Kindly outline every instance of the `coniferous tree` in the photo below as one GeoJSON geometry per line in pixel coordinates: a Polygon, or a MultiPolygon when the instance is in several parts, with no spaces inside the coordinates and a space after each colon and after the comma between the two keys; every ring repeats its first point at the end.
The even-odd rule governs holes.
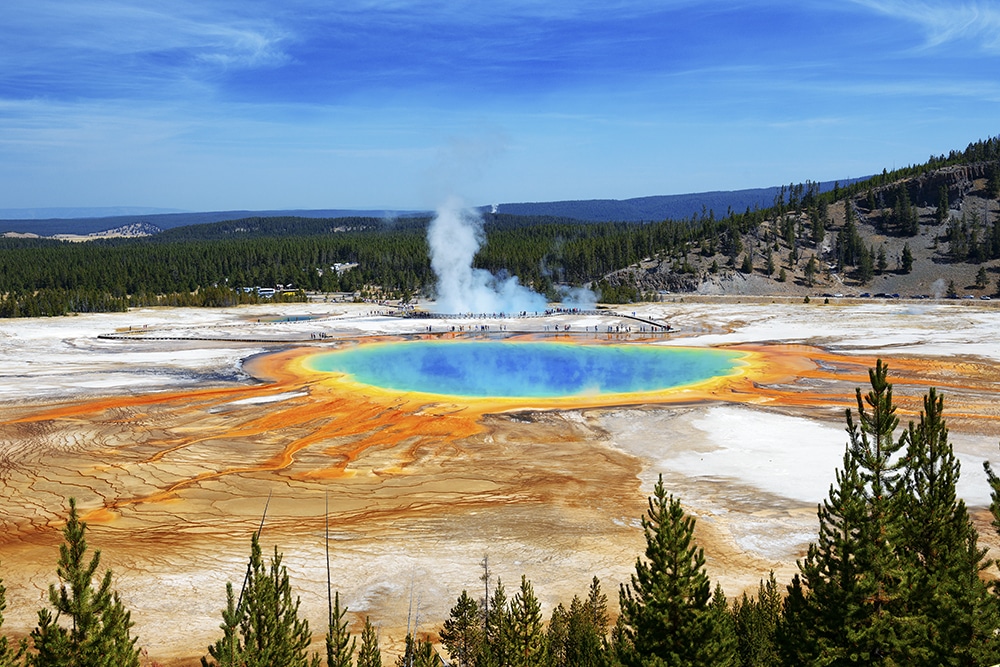
{"type": "Polygon", "coordinates": [[[714,649],[713,664],[731,665],[735,667],[740,664],[738,649],[739,645],[734,618],[721,584],[717,582],[709,607],[709,615],[711,619],[711,623],[716,629],[714,641],[715,645],[714,649]]]}
{"type": "Polygon", "coordinates": [[[932,387],[924,398],[924,409],[917,424],[911,422],[903,438],[907,444],[905,463],[906,493],[903,497],[902,543],[906,546],[901,552],[907,564],[907,612],[909,616],[926,619],[921,637],[923,665],[971,665],[992,663],[998,647],[994,634],[1000,626],[997,603],[980,577],[981,571],[990,563],[985,558],[986,550],[978,547],[978,536],[964,503],[955,493],[961,467],[948,440],[948,432],[943,416],[943,400],[932,387]]]}
{"type": "Polygon", "coordinates": [[[818,511],[820,526],[817,542],[810,544],[806,558],[798,563],[800,571],[793,579],[784,602],[782,618],[776,635],[782,662],[787,665],[832,664],[843,658],[838,643],[842,641],[855,615],[854,602],[859,596],[857,592],[858,564],[857,555],[859,534],[865,518],[864,504],[861,499],[862,489],[857,462],[848,451],[845,455],[843,468],[836,471],[836,480],[818,511]]]}
{"type": "Polygon", "coordinates": [[[871,281],[874,276],[874,265],[873,254],[871,249],[862,245],[858,254],[857,277],[859,283],[866,284],[871,281]]]}
{"type": "Polygon", "coordinates": [[[415,667],[417,659],[418,642],[409,631],[404,639],[404,651],[397,659],[395,663],[396,667],[415,667]]]}
{"type": "Polygon", "coordinates": [[[307,651],[311,638],[308,621],[298,618],[299,599],[293,597],[287,570],[282,564],[282,557],[276,548],[268,566],[264,561],[256,532],[252,537],[250,558],[244,590],[239,599],[234,599],[232,584],[227,584],[227,606],[223,613],[223,637],[208,650],[215,663],[202,658],[203,665],[226,667],[268,667],[272,665],[281,665],[289,667],[320,667],[319,655],[309,656],[307,651]]]}
{"type": "Polygon", "coordinates": [[[637,559],[630,585],[623,585],[619,593],[621,612],[614,642],[614,652],[627,665],[665,664],[682,666],[735,664],[732,655],[726,655],[730,645],[725,636],[726,628],[710,608],[710,583],[704,568],[704,553],[693,541],[695,520],[685,515],[679,501],[665,491],[661,475],[649,500],[648,514],[641,520],[647,544],[645,554],[646,560],[637,559]]]}
{"type": "Polygon", "coordinates": [[[594,576],[588,591],[588,597],[584,609],[589,618],[590,624],[602,639],[605,637],[608,627],[607,596],[603,592],[598,577],[594,576]]]}
{"type": "Polygon", "coordinates": [[[591,600],[581,602],[575,595],[567,616],[567,632],[564,655],[566,665],[577,667],[597,667],[603,664],[603,653],[602,646],[606,629],[606,617],[603,624],[595,616],[591,600]]]}
{"type": "Polygon", "coordinates": [[[810,287],[814,285],[816,274],[818,270],[818,265],[815,256],[811,256],[805,267],[804,272],[804,276],[806,283],[810,287]]]}
{"type": "Polygon", "coordinates": [[[895,441],[893,435],[898,423],[886,366],[879,360],[869,374],[871,389],[862,399],[861,390],[856,391],[859,425],[855,423],[850,409],[846,414],[849,442],[844,457],[844,468],[837,471],[836,481],[819,510],[820,530],[817,542],[810,545],[805,561],[799,563],[801,577],[794,578],[785,602],[779,641],[785,664],[849,665],[859,662],[870,665],[923,664],[924,648],[920,638],[926,624],[909,613],[906,582],[912,577],[901,552],[905,550],[902,457],[898,456],[906,438],[895,441]]]}
{"type": "Polygon", "coordinates": [[[989,169],[988,173],[986,189],[988,195],[995,199],[1000,198],[1000,164],[994,162],[989,169]]]}
{"type": "Polygon", "coordinates": [[[358,651],[356,667],[382,667],[381,653],[378,642],[377,632],[369,617],[366,616],[361,638],[361,644],[358,651]]]}
{"type": "Polygon", "coordinates": [[[988,286],[989,281],[989,277],[986,271],[986,267],[981,266],[978,271],[975,280],[975,284],[977,288],[982,289],[988,286]]]}
{"type": "Polygon", "coordinates": [[[47,608],[38,611],[38,624],[32,631],[30,636],[34,652],[28,654],[26,664],[32,667],[52,667],[71,664],[73,650],[70,641],[69,633],[63,628],[57,624],[57,617],[53,616],[47,608]]]}
{"type": "Polygon", "coordinates": [[[623,667],[629,664],[634,654],[634,645],[630,631],[621,615],[620,615],[612,628],[604,649],[605,664],[611,667],[623,667]]]}
{"type": "Polygon", "coordinates": [[[54,618],[48,609],[39,610],[39,624],[31,633],[35,653],[29,656],[29,664],[39,667],[139,667],[139,649],[135,648],[136,639],[130,636],[131,619],[112,587],[112,573],[108,569],[95,588],[94,583],[95,575],[100,565],[100,550],[95,550],[88,560],[85,535],[87,524],[79,520],[75,499],[71,498],[69,518],[63,532],[65,541],[60,547],[60,556],[57,569],[60,586],[49,585],[49,602],[56,611],[54,618]],[[57,622],[65,615],[72,627],[67,630],[57,622]]]}
{"type": "Polygon", "coordinates": [[[815,248],[821,249],[826,233],[826,206],[824,202],[817,211],[816,215],[812,223],[812,240],[815,248]]]}
{"type": "Polygon", "coordinates": [[[134,647],[137,639],[130,636],[130,630],[133,625],[130,613],[125,607],[117,592],[113,592],[111,602],[104,615],[103,621],[105,634],[107,638],[107,651],[105,655],[107,659],[107,664],[118,666],[138,665],[138,657],[139,651],[134,647]]]}
{"type": "Polygon", "coordinates": [[[502,581],[498,578],[493,593],[489,598],[487,607],[488,611],[485,621],[486,637],[484,644],[484,662],[489,667],[508,667],[511,663],[512,658],[511,637],[511,622],[509,606],[502,581]]]}
{"type": "Polygon", "coordinates": [[[238,667],[244,663],[243,653],[244,649],[240,636],[241,613],[237,608],[237,602],[231,582],[227,582],[226,588],[227,600],[226,608],[222,611],[223,621],[219,628],[223,630],[223,636],[212,645],[208,647],[209,656],[214,662],[210,661],[208,657],[201,657],[201,663],[203,667],[238,667]]]}
{"type": "Polygon", "coordinates": [[[607,599],[601,590],[599,580],[595,577],[592,581],[586,600],[581,600],[579,596],[574,596],[568,610],[560,603],[553,611],[547,634],[547,664],[553,667],[597,667],[605,664],[603,646],[607,629],[607,599]]]}
{"type": "MultiPolygon", "coordinates": [[[[0,635],[0,667],[15,667],[21,664],[21,660],[26,652],[27,645],[26,641],[19,642],[17,646],[11,646],[7,637],[0,635]]],[[[3,613],[6,608],[6,590],[0,578],[0,629],[3,625],[3,613]]]]}
{"type": "Polygon", "coordinates": [[[861,615],[871,621],[869,626],[849,628],[856,640],[876,662],[892,661],[900,647],[892,642],[902,640],[898,620],[901,574],[898,558],[900,508],[897,493],[901,478],[902,462],[897,455],[904,443],[894,441],[894,432],[898,422],[892,397],[892,386],[887,380],[887,366],[878,360],[875,368],[869,371],[871,390],[862,398],[861,389],[856,390],[859,426],[855,426],[850,412],[846,414],[850,454],[857,462],[866,518],[861,527],[857,556],[859,564],[863,567],[859,581],[862,600],[861,615]]]}
{"type": "Polygon", "coordinates": [[[984,251],[989,258],[995,259],[1000,258],[1000,215],[998,215],[990,226],[988,236],[984,240],[984,251]]]}
{"type": "Polygon", "coordinates": [[[531,583],[522,575],[521,586],[510,602],[510,666],[515,667],[531,667],[540,663],[545,653],[545,635],[543,631],[540,605],[534,593],[531,583]]]}
{"type": "Polygon", "coordinates": [[[912,272],[913,262],[914,261],[911,249],[907,242],[903,247],[900,265],[900,271],[904,274],[908,274],[912,272]]]}
{"type": "Polygon", "coordinates": [[[412,667],[440,667],[442,661],[429,639],[419,643],[415,661],[412,667]]]}
{"type": "Polygon", "coordinates": [[[347,613],[347,607],[341,608],[339,600],[339,591],[334,594],[334,600],[329,619],[326,640],[327,667],[351,667],[356,644],[355,639],[351,637],[348,627],[348,622],[345,617],[347,613]]]}
{"type": "Polygon", "coordinates": [[[948,191],[946,186],[942,185],[939,189],[939,199],[935,215],[935,220],[939,225],[943,223],[948,219],[949,212],[948,191]]]}
{"type": "MultiPolygon", "coordinates": [[[[547,664],[551,667],[567,667],[571,664],[568,660],[570,622],[569,613],[560,602],[553,610],[549,623],[546,637],[547,651],[547,664]]],[[[579,598],[575,595],[572,603],[579,603],[579,598]]]]}
{"type": "Polygon", "coordinates": [[[482,627],[480,623],[480,612],[479,607],[475,600],[468,595],[467,591],[463,590],[455,605],[451,610],[449,618],[445,620],[443,629],[440,634],[441,640],[453,661],[459,667],[470,667],[474,664],[482,649],[482,627]]]}
{"type": "Polygon", "coordinates": [[[407,634],[405,641],[404,653],[399,656],[396,663],[397,667],[438,667],[440,659],[429,640],[419,640],[411,634],[407,634]]]}
{"type": "Polygon", "coordinates": [[[766,583],[761,580],[756,597],[749,597],[745,594],[732,606],[741,667],[778,667],[781,663],[776,644],[776,633],[781,614],[782,601],[774,574],[772,571],[766,583]]]}
{"type": "Polygon", "coordinates": [[[916,211],[911,204],[909,197],[908,190],[903,184],[897,188],[895,205],[893,211],[893,216],[895,224],[901,235],[908,236],[916,236],[919,232],[919,219],[916,211]]]}

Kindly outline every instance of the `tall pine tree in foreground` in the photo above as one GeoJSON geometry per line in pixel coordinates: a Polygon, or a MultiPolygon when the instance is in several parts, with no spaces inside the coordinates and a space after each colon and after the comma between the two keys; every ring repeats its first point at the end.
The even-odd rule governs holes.
{"type": "Polygon", "coordinates": [[[334,601],[329,611],[328,630],[325,643],[327,658],[326,667],[352,667],[353,657],[356,644],[356,640],[352,638],[348,629],[348,622],[345,618],[347,611],[346,607],[340,607],[339,591],[334,594],[334,601]]]}
{"type": "MultiPolygon", "coordinates": [[[[22,641],[16,646],[11,646],[6,636],[0,636],[0,667],[15,667],[21,664],[21,660],[26,650],[26,642],[22,641]]],[[[3,613],[6,608],[6,588],[4,587],[2,579],[0,579],[0,629],[3,625],[3,613]]]]}
{"type": "Polygon", "coordinates": [[[512,653],[511,642],[511,621],[509,608],[504,586],[498,577],[496,585],[486,605],[487,610],[485,622],[486,631],[482,655],[482,664],[488,667],[508,667],[511,662],[512,653]]]}
{"type": "Polygon", "coordinates": [[[948,432],[943,416],[943,400],[932,387],[924,399],[918,424],[911,423],[902,436],[907,445],[905,464],[905,493],[903,497],[902,549],[907,574],[906,583],[908,615],[923,619],[921,660],[927,665],[968,665],[991,664],[995,662],[997,643],[993,633],[1000,625],[997,604],[979,575],[991,562],[985,559],[986,550],[978,547],[978,536],[964,503],[955,493],[961,467],[948,440],[948,432]]]}
{"type": "Polygon", "coordinates": [[[522,575],[521,586],[510,602],[509,608],[510,630],[510,659],[508,664],[512,667],[532,667],[541,663],[545,653],[545,635],[543,631],[540,604],[535,595],[531,583],[522,575]]]}
{"type": "Polygon", "coordinates": [[[440,636],[442,643],[448,652],[454,664],[458,667],[472,667],[481,653],[483,636],[481,623],[479,606],[476,601],[464,590],[451,610],[449,619],[445,620],[440,636]]]}
{"type": "Polygon", "coordinates": [[[361,636],[361,645],[358,652],[356,667],[382,667],[381,653],[376,630],[369,617],[366,616],[364,625],[361,636]]]}
{"type": "Polygon", "coordinates": [[[857,390],[859,427],[848,409],[846,417],[849,440],[843,466],[819,511],[820,531],[788,590],[778,634],[784,664],[919,666],[992,664],[997,620],[997,607],[978,575],[986,564],[965,506],[954,494],[960,468],[952,452],[942,416],[943,402],[932,390],[925,399],[919,423],[910,425],[896,441],[893,433],[898,424],[886,367],[880,360],[869,374],[871,389],[863,398],[857,390]]]}
{"type": "Polygon", "coordinates": [[[227,606],[222,612],[223,621],[219,628],[223,630],[223,636],[208,648],[210,659],[203,656],[201,660],[202,667],[238,667],[243,664],[244,647],[240,634],[240,625],[242,618],[242,612],[237,607],[237,602],[232,583],[227,581],[226,588],[227,606]]]}
{"type": "Polygon", "coordinates": [[[100,565],[100,550],[96,551],[87,559],[86,523],[79,520],[75,499],[71,498],[69,518],[63,532],[65,542],[61,545],[57,573],[61,584],[49,587],[49,603],[56,611],[54,617],[48,608],[38,612],[38,625],[31,634],[34,651],[28,658],[28,664],[37,667],[139,667],[139,649],[135,648],[136,639],[130,636],[131,620],[129,614],[112,588],[112,573],[108,569],[95,588],[95,577],[100,565]],[[64,617],[70,628],[64,627],[59,623],[64,617]]]}
{"type": "Polygon", "coordinates": [[[243,592],[239,599],[234,599],[232,584],[227,584],[227,606],[223,613],[223,637],[208,649],[212,661],[202,657],[202,664],[207,667],[269,667],[275,665],[286,667],[320,667],[319,655],[308,656],[307,650],[311,637],[308,622],[298,617],[299,599],[293,599],[288,573],[276,548],[269,565],[264,562],[257,533],[252,536],[250,563],[243,592]]]}
{"type": "Polygon", "coordinates": [[[619,596],[621,612],[613,640],[613,655],[624,664],[638,666],[667,665],[683,667],[736,665],[737,657],[731,628],[710,605],[711,591],[709,579],[704,570],[704,553],[693,541],[695,519],[686,517],[679,501],[665,491],[661,475],[649,500],[648,515],[641,520],[646,540],[645,560],[638,558],[630,585],[622,585],[619,596]]]}
{"type": "Polygon", "coordinates": [[[799,563],[801,575],[793,580],[786,600],[781,642],[785,664],[872,665],[906,664],[914,650],[913,640],[920,626],[906,616],[901,587],[904,574],[899,556],[901,507],[898,491],[901,484],[901,443],[894,442],[893,435],[898,422],[892,398],[892,387],[887,380],[887,368],[880,360],[868,374],[872,389],[863,397],[859,388],[856,393],[860,426],[855,423],[850,409],[845,413],[849,438],[842,471],[837,471],[836,481],[819,510],[820,530],[817,542],[810,545],[805,561],[799,563]]]}

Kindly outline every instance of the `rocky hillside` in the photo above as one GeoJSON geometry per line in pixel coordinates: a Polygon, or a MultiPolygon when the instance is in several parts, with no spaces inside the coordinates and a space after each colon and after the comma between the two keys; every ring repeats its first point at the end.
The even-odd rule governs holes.
{"type": "Polygon", "coordinates": [[[725,238],[689,245],[685,256],[653,257],[605,276],[608,285],[633,286],[646,295],[672,293],[751,295],[812,295],[938,297],[952,296],[977,298],[998,295],[1000,274],[1000,205],[995,162],[946,167],[903,180],[882,183],[877,176],[861,191],[828,204],[807,194],[797,199],[791,192],[765,220],[735,241],[725,238]]]}

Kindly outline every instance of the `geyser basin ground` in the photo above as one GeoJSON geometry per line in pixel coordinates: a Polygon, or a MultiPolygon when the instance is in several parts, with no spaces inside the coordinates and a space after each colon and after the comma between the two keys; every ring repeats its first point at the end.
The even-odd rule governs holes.
{"type": "Polygon", "coordinates": [[[418,341],[360,345],[311,358],[305,365],[315,371],[346,374],[359,383],[395,391],[477,398],[558,398],[604,394],[626,394],[658,391],[696,384],[735,373],[741,365],[742,353],[728,350],[655,346],[599,345],[579,345],[549,342],[501,342],[418,341]]]}
{"type": "MultiPolygon", "coordinates": [[[[218,638],[226,581],[243,581],[250,538],[271,495],[262,546],[280,548],[321,652],[327,609],[323,518],[329,498],[332,579],[357,633],[367,615],[380,626],[387,665],[404,640],[408,617],[419,618],[418,635],[437,630],[463,588],[478,589],[483,554],[508,588],[524,574],[533,581],[545,614],[585,591],[596,574],[615,607],[617,585],[627,581],[645,544],[638,521],[658,473],[698,520],[697,541],[705,550],[709,573],[731,596],[753,591],[771,569],[784,584],[816,531],[816,505],[826,494],[847,442],[843,415],[878,355],[888,360],[903,423],[916,418],[927,386],[941,388],[952,442],[963,461],[960,493],[975,512],[983,541],[999,556],[981,460],[999,461],[1000,303],[757,303],[687,302],[634,306],[638,316],[670,323],[677,334],[629,337],[633,343],[735,349],[748,354],[737,375],[659,392],[562,398],[456,398],[376,389],[307,368],[308,360],[352,339],[413,339],[414,321],[373,315],[370,304],[297,304],[220,309],[144,309],[121,313],[0,322],[0,574],[7,588],[4,633],[30,633],[54,575],[67,497],[73,494],[91,526],[87,543],[100,550],[151,658],[173,667],[196,667],[207,645],[218,638]],[[97,335],[130,328],[143,333],[114,341],[97,335]]],[[[503,321],[524,343],[550,339],[554,324],[577,344],[616,344],[626,338],[586,332],[629,323],[608,310],[599,314],[503,321]]]]}

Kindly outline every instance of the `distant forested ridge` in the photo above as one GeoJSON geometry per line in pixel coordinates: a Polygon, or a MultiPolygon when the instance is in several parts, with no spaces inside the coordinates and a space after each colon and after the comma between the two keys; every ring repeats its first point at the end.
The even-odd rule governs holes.
{"type": "MultiPolygon", "coordinates": [[[[0,238],[0,316],[33,316],[121,309],[147,304],[226,305],[256,300],[248,288],[282,286],[290,298],[304,298],[305,291],[344,292],[379,298],[431,294],[434,284],[425,237],[430,216],[400,218],[360,217],[307,218],[294,216],[251,217],[179,227],[143,238],[102,238],[79,244],[44,239],[0,238]]],[[[852,202],[845,209],[849,217],[866,196],[870,215],[888,233],[907,233],[917,223],[910,201],[939,196],[927,174],[958,165],[973,165],[976,172],[989,175],[990,188],[1000,185],[1000,139],[992,138],[929,161],[824,191],[823,184],[810,182],[778,188],[770,207],[720,212],[706,207],[689,217],[648,222],[591,222],[551,215],[514,215],[503,212],[482,214],[487,241],[474,260],[477,267],[518,276],[522,283],[554,299],[557,284],[597,286],[604,302],[621,303],[645,297],[639,285],[608,278],[613,273],[649,258],[669,267],[675,282],[698,273],[694,258],[718,256],[749,273],[755,269],[750,251],[744,252],[744,239],[753,239],[758,246],[790,247],[790,269],[810,243],[817,248],[827,229],[826,209],[836,201],[852,202]]],[[[831,252],[839,267],[850,266],[854,272],[878,271],[884,260],[862,243],[851,220],[834,238],[831,252]]],[[[957,221],[947,240],[963,258],[1000,256],[1000,226],[995,244],[973,221],[957,221]]]]}
{"type": "Polygon", "coordinates": [[[242,210],[203,212],[135,213],[120,214],[112,212],[102,215],[70,216],[72,209],[64,216],[55,215],[58,210],[44,209],[40,213],[53,213],[52,217],[26,216],[34,211],[26,210],[25,217],[17,217],[17,210],[8,209],[0,219],[0,232],[32,233],[41,236],[53,236],[59,234],[78,234],[83,235],[136,224],[149,224],[160,229],[165,229],[256,217],[338,218],[343,217],[373,217],[383,219],[402,219],[427,213],[408,211],[365,211],[341,209],[325,209],[301,211],[256,211],[242,210]]]}
{"type": "MultiPolygon", "coordinates": [[[[235,211],[143,213],[83,210],[83,215],[73,215],[74,209],[43,209],[38,211],[24,210],[24,217],[18,217],[18,210],[0,210],[0,230],[51,236],[58,234],[90,234],[108,229],[143,223],[165,229],[251,218],[269,218],[327,219],[349,217],[368,217],[386,220],[402,220],[415,217],[427,217],[431,212],[409,211],[364,211],[337,209],[296,211],[235,211]]],[[[768,208],[781,187],[640,197],[621,200],[604,199],[543,202],[504,203],[497,205],[498,212],[519,216],[539,216],[560,217],[592,222],[647,222],[668,219],[687,219],[709,209],[717,211],[768,208]]],[[[817,184],[822,192],[832,189],[838,182],[830,181],[817,184]]],[[[493,206],[483,206],[479,212],[490,212],[493,206]]],[[[849,179],[839,184],[852,183],[858,179],[849,179]]]]}
{"type": "MultiPolygon", "coordinates": [[[[681,220],[697,216],[708,209],[720,212],[731,210],[765,209],[771,206],[775,198],[781,194],[782,186],[731,191],[716,191],[686,194],[650,196],[619,200],[603,199],[524,203],[507,203],[498,205],[497,212],[515,215],[546,215],[566,217],[584,221],[648,222],[669,219],[681,220]]],[[[856,178],[839,182],[829,181],[815,184],[820,193],[866,179],[856,178]]]]}

